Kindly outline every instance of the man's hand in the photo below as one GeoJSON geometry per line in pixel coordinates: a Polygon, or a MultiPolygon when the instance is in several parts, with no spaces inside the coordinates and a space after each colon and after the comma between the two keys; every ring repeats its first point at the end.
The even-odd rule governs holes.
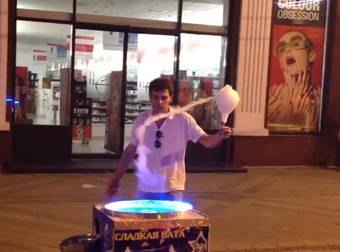
{"type": "Polygon", "coordinates": [[[213,148],[215,147],[222,142],[222,141],[230,136],[232,131],[230,127],[224,126],[222,125],[220,129],[214,134],[210,135],[206,134],[200,137],[198,141],[200,143],[205,147],[208,148],[213,148]]]}
{"type": "Polygon", "coordinates": [[[120,178],[117,177],[113,177],[110,182],[107,188],[106,195],[108,200],[109,200],[114,197],[117,193],[119,186],[120,178]]]}
{"type": "Polygon", "coordinates": [[[227,138],[231,135],[232,131],[230,127],[226,126],[222,126],[219,130],[219,135],[221,140],[223,140],[227,138]]]}
{"type": "Polygon", "coordinates": [[[112,178],[108,185],[106,192],[106,194],[107,200],[111,200],[111,198],[117,194],[118,189],[120,180],[124,174],[129,164],[133,159],[136,153],[136,151],[137,147],[130,143],[125,149],[122,154],[122,156],[118,164],[115,174],[112,178]]]}

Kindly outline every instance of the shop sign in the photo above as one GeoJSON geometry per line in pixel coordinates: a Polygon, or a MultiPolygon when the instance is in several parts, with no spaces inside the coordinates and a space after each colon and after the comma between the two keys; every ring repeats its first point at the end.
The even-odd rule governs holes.
{"type": "Polygon", "coordinates": [[[197,251],[208,251],[208,239],[209,227],[178,227],[180,228],[158,229],[116,230],[113,236],[114,251],[138,251],[142,252],[153,251],[160,251],[158,252],[167,251],[171,252],[180,251],[186,252],[197,251]]]}
{"type": "MultiPolygon", "coordinates": [[[[75,39],[75,46],[76,58],[81,59],[92,59],[93,55],[94,43],[94,37],[92,36],[77,35],[75,39]]],[[[70,46],[72,37],[70,36],[72,35],[68,35],[67,38],[68,42],[67,47],[70,51],[71,47],[70,46]]]]}

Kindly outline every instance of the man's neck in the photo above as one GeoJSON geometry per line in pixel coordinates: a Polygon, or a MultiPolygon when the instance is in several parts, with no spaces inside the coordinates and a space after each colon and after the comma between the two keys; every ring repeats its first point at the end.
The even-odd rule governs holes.
{"type": "Polygon", "coordinates": [[[169,108],[165,111],[158,111],[152,110],[152,115],[156,115],[164,113],[169,113],[170,112],[170,108],[169,108]]]}
{"type": "Polygon", "coordinates": [[[164,118],[160,119],[156,121],[155,120],[155,124],[156,124],[158,129],[161,127],[166,120],[168,118],[164,118]]]}
{"type": "MultiPolygon", "coordinates": [[[[156,121],[155,122],[155,123],[159,129],[168,118],[166,117],[167,118],[162,118],[156,121]]],[[[170,112],[170,107],[169,107],[166,112],[164,111],[157,111],[159,112],[152,110],[152,115],[156,115],[164,113],[168,113],[170,112]]]]}

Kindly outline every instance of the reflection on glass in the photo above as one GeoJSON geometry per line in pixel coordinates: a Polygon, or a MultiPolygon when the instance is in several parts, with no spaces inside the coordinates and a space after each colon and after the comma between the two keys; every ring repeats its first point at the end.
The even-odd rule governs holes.
{"type": "MultiPolygon", "coordinates": [[[[184,34],[183,34],[182,33],[181,42],[180,71],[179,76],[179,92],[178,101],[180,106],[184,106],[198,99],[214,96],[219,89],[224,85],[225,59],[226,42],[225,38],[218,36],[184,34]]],[[[214,102],[212,101],[205,104],[196,106],[189,111],[195,118],[199,125],[206,129],[215,129],[220,127],[220,117],[214,102]]]]}
{"type": "Polygon", "coordinates": [[[24,9],[38,10],[53,11],[67,12],[71,13],[73,9],[73,1],[71,0],[57,0],[59,1],[51,0],[17,0],[17,8],[24,9]]]}
{"type": "Polygon", "coordinates": [[[72,153],[118,153],[120,149],[120,137],[121,132],[120,125],[121,116],[120,112],[121,108],[122,69],[124,34],[116,32],[88,30],[83,30],[77,29],[75,39],[75,52],[74,79],[72,83],[73,97],[72,102],[73,120],[72,124],[73,128],[73,136],[72,153]]]}
{"type": "Polygon", "coordinates": [[[21,21],[17,21],[17,39],[16,64],[15,98],[18,102],[15,111],[15,123],[20,124],[60,125],[67,124],[62,118],[61,113],[63,112],[60,107],[63,102],[67,102],[69,98],[67,91],[61,84],[61,71],[70,67],[70,53],[67,44],[67,37],[71,31],[71,26],[67,25],[36,22],[21,21]]]}
{"type": "Polygon", "coordinates": [[[208,0],[204,1],[184,0],[183,5],[182,22],[185,23],[201,24],[208,25],[214,25],[218,26],[227,25],[227,15],[228,11],[224,12],[224,11],[229,5],[229,0],[208,0]]]}
{"type": "Polygon", "coordinates": [[[152,20],[173,21],[177,21],[178,0],[157,1],[156,5],[154,0],[141,0],[137,1],[133,0],[103,0],[99,1],[87,0],[77,0],[77,11],[78,13],[118,17],[123,17],[145,19],[152,20]]]}
{"type": "Polygon", "coordinates": [[[127,85],[126,94],[125,117],[125,136],[124,145],[128,144],[129,142],[133,120],[142,112],[150,108],[148,89],[149,83],[154,79],[161,76],[167,77],[173,79],[174,69],[174,50],[175,36],[139,34],[129,34],[129,47],[127,61],[127,85]]]}

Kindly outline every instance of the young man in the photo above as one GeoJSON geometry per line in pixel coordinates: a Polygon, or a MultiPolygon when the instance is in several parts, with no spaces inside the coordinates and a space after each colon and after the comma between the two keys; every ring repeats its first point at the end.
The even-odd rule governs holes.
{"type": "Polygon", "coordinates": [[[164,78],[158,78],[151,82],[149,88],[149,97],[152,105],[152,109],[141,114],[134,122],[130,144],[124,150],[116,171],[107,188],[107,197],[112,197],[118,189],[120,180],[129,164],[138,152],[138,157],[136,161],[138,182],[138,198],[147,199],[156,199],[181,200],[183,196],[183,192],[185,188],[185,155],[186,145],[188,141],[199,142],[204,146],[208,148],[212,148],[216,146],[224,139],[230,136],[231,129],[223,125],[215,135],[207,135],[197,124],[191,115],[185,112],[171,114],[170,116],[155,121],[150,124],[145,124],[146,120],[153,116],[174,111],[170,106],[173,96],[172,82],[164,78]]]}

